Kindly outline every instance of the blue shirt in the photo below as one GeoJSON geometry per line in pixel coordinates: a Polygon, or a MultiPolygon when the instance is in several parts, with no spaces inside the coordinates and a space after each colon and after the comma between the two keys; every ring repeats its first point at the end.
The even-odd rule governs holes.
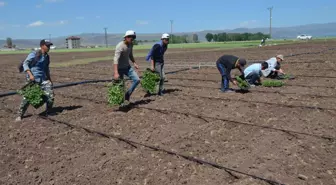
{"type": "Polygon", "coordinates": [[[244,70],[244,74],[245,78],[251,73],[254,72],[259,75],[259,78],[262,74],[261,69],[262,71],[262,65],[260,63],[256,63],[254,64],[253,64],[249,66],[244,70]]]}
{"type": "MultiPolygon", "coordinates": [[[[49,75],[49,62],[50,64],[49,55],[47,54],[41,54],[37,60],[35,61],[36,56],[38,51],[32,51],[27,57],[23,63],[23,68],[25,72],[28,70],[30,70],[34,77],[36,82],[42,82],[46,80],[47,76],[48,73],[49,75]]],[[[29,78],[29,76],[27,73],[27,78],[29,78]]]]}
{"type": "Polygon", "coordinates": [[[167,45],[164,45],[162,41],[162,40],[158,42],[153,45],[153,46],[146,57],[147,62],[148,61],[153,60],[155,63],[160,62],[158,63],[163,63],[164,61],[164,53],[165,53],[167,49],[167,45]]]}

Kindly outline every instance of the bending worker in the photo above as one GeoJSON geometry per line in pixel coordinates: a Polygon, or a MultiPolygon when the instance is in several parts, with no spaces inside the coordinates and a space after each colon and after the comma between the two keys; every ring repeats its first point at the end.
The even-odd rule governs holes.
{"type": "Polygon", "coordinates": [[[244,72],[243,72],[245,64],[247,63],[245,59],[232,55],[223,55],[216,61],[216,65],[220,73],[222,78],[221,87],[221,91],[224,92],[234,92],[233,90],[229,89],[229,81],[230,81],[235,85],[237,85],[237,81],[231,78],[231,70],[237,68],[241,73],[243,76],[244,72]]]}
{"type": "Polygon", "coordinates": [[[268,63],[266,62],[262,62],[264,63],[256,63],[249,66],[244,70],[244,76],[247,81],[252,87],[256,85],[260,85],[261,83],[262,70],[264,70],[268,68],[268,63]]]}

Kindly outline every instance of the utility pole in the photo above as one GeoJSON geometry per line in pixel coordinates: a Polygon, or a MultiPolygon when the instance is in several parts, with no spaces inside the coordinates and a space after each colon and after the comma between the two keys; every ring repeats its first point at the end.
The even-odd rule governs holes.
{"type": "Polygon", "coordinates": [[[272,37],[272,14],[273,6],[268,8],[267,8],[270,12],[270,29],[269,27],[270,40],[272,37]]]}
{"type": "Polygon", "coordinates": [[[106,48],[108,48],[107,35],[107,28],[104,28],[105,32],[105,40],[106,48]]]}
{"type": "Polygon", "coordinates": [[[172,36],[173,32],[173,20],[170,20],[171,26],[171,40],[173,40],[173,34],[172,36]]]}

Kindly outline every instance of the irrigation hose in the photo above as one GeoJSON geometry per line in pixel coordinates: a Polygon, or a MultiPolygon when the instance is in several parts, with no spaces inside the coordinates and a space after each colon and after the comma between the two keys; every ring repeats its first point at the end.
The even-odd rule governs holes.
{"type": "Polygon", "coordinates": [[[285,184],[275,181],[271,180],[258,176],[244,172],[226,167],[216,163],[200,159],[190,156],[171,151],[158,147],[131,140],[112,134],[108,134],[98,131],[75,125],[72,124],[67,122],[61,121],[42,116],[39,116],[43,119],[58,123],[67,125],[68,127],[73,128],[82,129],[88,133],[97,134],[103,137],[111,139],[117,139],[133,146],[135,145],[139,145],[144,147],[149,148],[155,151],[159,151],[172,155],[178,156],[190,161],[205,165],[208,165],[218,169],[221,169],[226,171],[233,172],[251,177],[255,179],[261,180],[273,185],[283,185],[285,184]]]}
{"type": "MultiPolygon", "coordinates": [[[[73,86],[82,84],[91,83],[106,82],[111,81],[113,80],[85,80],[87,81],[74,82],[62,84],[56,85],[55,84],[54,89],[65,87],[73,86]]],[[[325,51],[335,50],[336,48],[330,48],[321,51],[315,52],[308,52],[295,54],[285,55],[285,57],[291,57],[308,54],[317,54],[321,53],[325,51]]],[[[199,67],[197,66],[191,66],[193,67],[185,68],[178,70],[165,73],[168,74],[174,74],[179,72],[186,71],[193,69],[199,69],[199,67]]],[[[3,97],[9,96],[17,94],[17,92],[15,91],[10,91],[12,92],[2,93],[0,94],[0,98],[3,97]]],[[[253,63],[257,63],[264,62],[264,60],[258,60],[254,61],[250,61],[253,63]]]]}

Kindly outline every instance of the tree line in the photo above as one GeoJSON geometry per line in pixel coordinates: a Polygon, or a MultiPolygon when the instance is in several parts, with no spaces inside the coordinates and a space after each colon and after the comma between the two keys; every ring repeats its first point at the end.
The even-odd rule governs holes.
{"type": "MultiPolygon", "coordinates": [[[[170,43],[174,44],[181,43],[199,43],[199,38],[197,34],[188,35],[186,34],[184,35],[179,36],[177,35],[170,35],[170,43]]],[[[151,42],[156,42],[159,40],[134,40],[133,43],[135,45],[140,45],[144,43],[151,42]]]]}
{"type": "Polygon", "coordinates": [[[210,33],[207,33],[205,36],[206,40],[209,42],[213,41],[216,42],[235,41],[242,41],[255,40],[259,40],[269,38],[269,36],[268,34],[264,34],[260,32],[256,33],[227,33],[223,32],[223,33],[214,34],[210,33]]]}

